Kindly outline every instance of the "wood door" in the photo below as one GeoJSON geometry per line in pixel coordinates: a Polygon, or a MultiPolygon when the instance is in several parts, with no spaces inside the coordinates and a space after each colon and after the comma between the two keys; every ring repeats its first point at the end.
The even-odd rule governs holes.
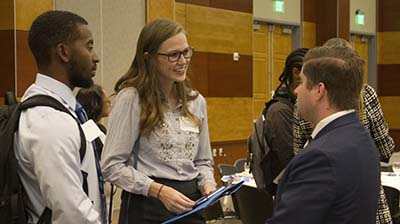
{"type": "Polygon", "coordinates": [[[364,83],[368,83],[368,41],[369,41],[367,37],[359,35],[352,35],[351,39],[351,43],[354,48],[358,53],[365,63],[364,66],[364,76],[363,81],[364,83]]]}
{"type": "Polygon", "coordinates": [[[253,35],[253,90],[253,119],[257,118],[263,109],[266,102],[271,99],[273,92],[278,86],[280,84],[279,77],[283,70],[286,58],[292,50],[292,34],[283,32],[284,31],[283,26],[262,23],[257,25],[258,28],[254,30],[253,35]]]}

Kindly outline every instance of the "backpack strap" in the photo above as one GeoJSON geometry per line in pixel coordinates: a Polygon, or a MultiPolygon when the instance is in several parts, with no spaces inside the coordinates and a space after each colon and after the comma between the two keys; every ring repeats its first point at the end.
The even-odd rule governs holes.
{"type": "Polygon", "coordinates": [[[86,139],[83,131],[80,124],[79,120],[62,104],[57,100],[47,95],[36,95],[32,97],[31,97],[24,101],[20,104],[19,109],[21,111],[30,108],[38,106],[47,106],[66,113],[73,117],[76,122],[77,122],[80,134],[81,139],[80,154],[80,158],[81,162],[82,162],[86,152],[86,139]]]}
{"type": "MultiPolygon", "coordinates": [[[[82,162],[86,152],[86,139],[83,131],[79,121],[66,107],[57,100],[47,95],[35,95],[22,102],[19,106],[19,112],[31,108],[38,106],[47,106],[66,113],[70,115],[77,122],[79,130],[81,142],[79,153],[80,155],[80,161],[82,162]]],[[[46,206],[44,210],[39,219],[38,224],[46,224],[51,222],[52,211],[46,206]]],[[[82,188],[87,195],[89,195],[87,178],[88,174],[81,170],[83,178],[83,184],[82,188]]]]}

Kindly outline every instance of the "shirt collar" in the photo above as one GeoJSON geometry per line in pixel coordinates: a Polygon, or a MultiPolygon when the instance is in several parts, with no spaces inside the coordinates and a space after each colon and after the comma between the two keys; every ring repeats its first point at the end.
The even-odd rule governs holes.
{"type": "Polygon", "coordinates": [[[340,117],[355,111],[354,109],[349,109],[351,110],[346,110],[337,112],[323,119],[319,122],[318,123],[315,127],[311,135],[312,138],[314,139],[319,132],[326,126],[331,122],[340,117]]]}
{"type": "Polygon", "coordinates": [[[61,82],[46,75],[44,75],[40,73],[38,73],[36,77],[36,79],[35,84],[40,87],[45,89],[53,93],[58,96],[64,101],[73,109],[75,110],[76,104],[76,99],[72,91],[68,86],[61,82]]]}

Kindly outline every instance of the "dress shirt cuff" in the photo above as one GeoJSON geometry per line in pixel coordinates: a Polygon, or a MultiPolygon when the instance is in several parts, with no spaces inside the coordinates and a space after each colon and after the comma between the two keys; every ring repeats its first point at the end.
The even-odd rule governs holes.
{"type": "Polygon", "coordinates": [[[151,184],[155,181],[150,178],[147,178],[145,181],[144,179],[143,186],[141,194],[146,196],[149,197],[149,192],[151,184]]]}

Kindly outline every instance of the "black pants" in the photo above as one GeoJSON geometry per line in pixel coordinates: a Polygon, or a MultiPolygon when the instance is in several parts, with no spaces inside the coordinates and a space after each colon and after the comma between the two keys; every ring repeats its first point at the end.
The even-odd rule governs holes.
{"type": "MultiPolygon", "coordinates": [[[[138,195],[123,191],[122,196],[122,201],[120,211],[119,224],[159,224],[177,215],[167,210],[163,203],[158,199],[150,197],[146,197],[142,195],[138,195]]],[[[156,178],[152,178],[157,182],[173,188],[180,192],[192,200],[196,200],[202,196],[197,186],[197,180],[187,181],[178,181],[156,178]]],[[[204,224],[206,220],[202,212],[198,212],[190,215],[176,222],[176,223],[187,224],[204,224]]]]}

